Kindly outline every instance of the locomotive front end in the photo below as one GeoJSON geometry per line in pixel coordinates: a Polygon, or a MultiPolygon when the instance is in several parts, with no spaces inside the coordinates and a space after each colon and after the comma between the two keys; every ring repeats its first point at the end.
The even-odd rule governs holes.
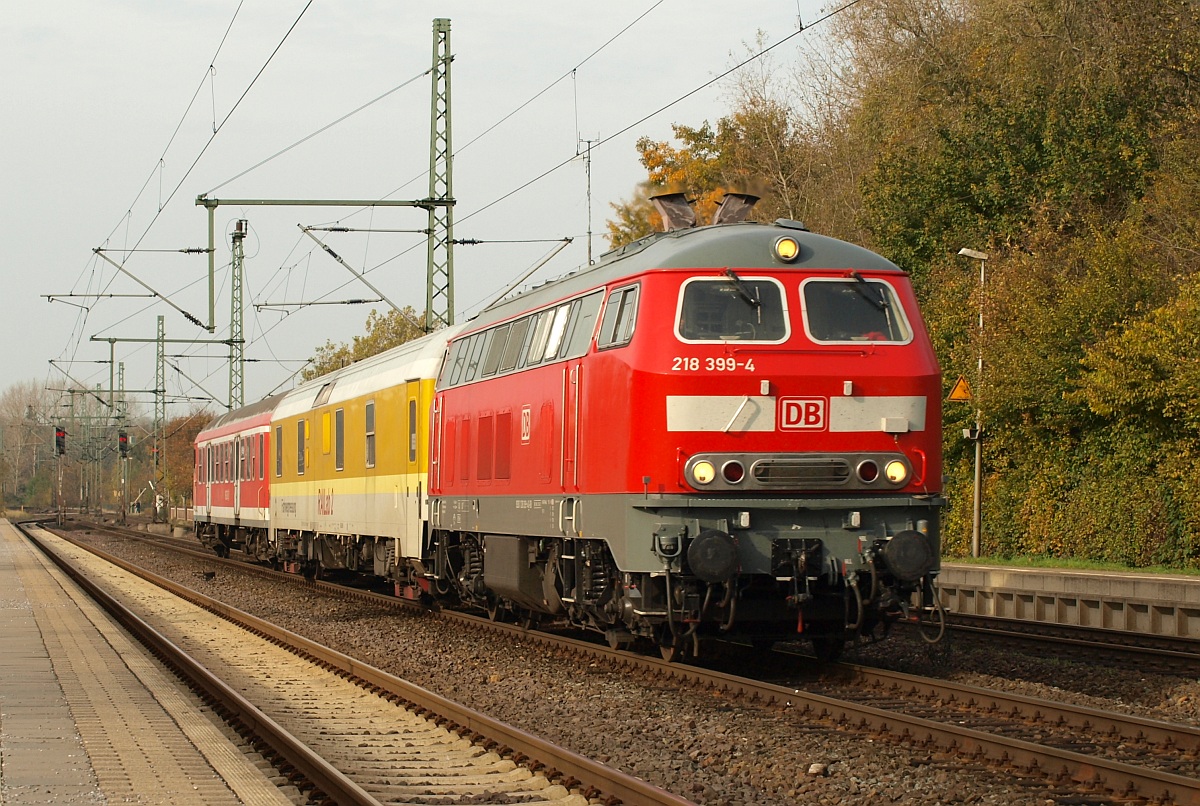
{"type": "Polygon", "coordinates": [[[848,639],[883,633],[895,620],[917,621],[929,641],[941,638],[942,616],[934,587],[940,556],[940,374],[906,275],[877,255],[835,240],[780,226],[748,228],[737,242],[719,241],[727,266],[666,272],[643,281],[643,310],[661,331],[639,356],[644,368],[634,400],[649,401],[632,424],[638,458],[629,467],[644,491],[631,499],[626,534],[650,534],[648,555],[634,543],[618,548],[617,566],[655,570],[625,575],[620,607],[623,624],[642,634],[656,617],[664,653],[696,650],[702,637],[725,636],[762,643],[807,637],[821,658],[836,657],[848,639]],[[666,316],[649,313],[657,301],[666,316]]]}

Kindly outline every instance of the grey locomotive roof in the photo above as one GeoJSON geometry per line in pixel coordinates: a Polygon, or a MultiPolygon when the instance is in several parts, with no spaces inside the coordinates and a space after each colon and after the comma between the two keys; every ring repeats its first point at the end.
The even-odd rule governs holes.
{"type": "Polygon", "coordinates": [[[741,223],[682,229],[652,235],[607,253],[593,266],[584,267],[563,278],[495,303],[477,316],[466,329],[472,332],[482,327],[620,279],[654,269],[713,268],[792,270],[797,269],[852,269],[902,273],[896,265],[874,252],[850,243],[804,230],[800,223],[781,219],[773,224],[741,223]],[[800,244],[800,256],[792,263],[783,263],[774,257],[774,244],[785,235],[793,238],[800,244]]]}

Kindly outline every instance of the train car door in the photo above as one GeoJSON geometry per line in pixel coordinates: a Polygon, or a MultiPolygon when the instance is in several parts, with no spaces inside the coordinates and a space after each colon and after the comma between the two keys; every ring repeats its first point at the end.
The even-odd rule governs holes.
{"type": "Polygon", "coordinates": [[[580,407],[583,366],[581,360],[575,359],[564,363],[561,447],[562,464],[561,469],[561,481],[564,492],[576,492],[579,488],[580,407]]]}
{"type": "Polygon", "coordinates": [[[402,504],[403,510],[402,515],[403,531],[406,551],[416,552],[420,546],[419,540],[421,532],[421,508],[425,491],[420,475],[421,424],[424,417],[428,416],[428,408],[421,405],[421,385],[419,379],[406,381],[403,409],[404,432],[402,461],[404,484],[402,504]]]}
{"type": "Polygon", "coordinates": [[[245,453],[243,443],[243,438],[239,436],[234,438],[232,445],[233,455],[232,469],[233,473],[233,516],[235,520],[240,519],[240,506],[242,495],[242,482],[245,475],[244,471],[245,453]]]}
{"type": "Polygon", "coordinates": [[[212,512],[212,494],[213,456],[211,444],[207,443],[201,448],[202,454],[201,460],[202,466],[202,482],[204,511],[196,514],[204,514],[211,518],[212,512]]]}

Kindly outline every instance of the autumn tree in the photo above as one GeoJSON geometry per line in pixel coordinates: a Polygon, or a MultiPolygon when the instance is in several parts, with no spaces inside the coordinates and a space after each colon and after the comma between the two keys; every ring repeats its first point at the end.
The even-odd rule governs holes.
{"type": "Polygon", "coordinates": [[[161,468],[169,506],[183,505],[190,506],[192,498],[192,488],[194,473],[194,444],[196,436],[215,416],[208,408],[194,407],[188,413],[170,419],[164,424],[163,461],[161,468]]]}
{"type": "MultiPolygon", "coordinates": [[[[1195,396],[1200,300],[1192,289],[1200,264],[1200,81],[1200,8],[1184,0],[1102,0],[1091,4],[1063,0],[863,0],[831,18],[827,51],[800,64],[786,87],[769,69],[744,74],[716,126],[676,124],[674,144],[639,141],[637,150],[652,183],[683,182],[704,205],[731,176],[760,175],[770,188],[754,217],[798,217],[813,229],[873,247],[910,273],[946,378],[970,377],[976,404],[946,407],[945,437],[948,507],[943,525],[943,549],[964,553],[970,526],[973,445],[960,437],[979,407],[985,426],[984,552],[1087,557],[1139,565],[1159,562],[1200,567],[1200,486],[1191,470],[1200,456],[1195,396]],[[956,255],[962,246],[988,252],[987,283],[978,284],[978,265],[956,255]]],[[[615,244],[645,234],[654,223],[641,191],[609,223],[615,244]]]]}

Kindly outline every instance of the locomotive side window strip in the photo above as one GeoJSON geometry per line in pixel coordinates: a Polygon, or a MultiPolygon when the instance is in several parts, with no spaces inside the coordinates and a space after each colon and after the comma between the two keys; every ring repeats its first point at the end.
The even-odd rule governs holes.
{"type": "Polygon", "coordinates": [[[371,468],[375,467],[376,459],[376,442],[375,401],[368,401],[365,406],[365,421],[366,443],[365,447],[366,467],[371,468]]]}
{"type": "MultiPolygon", "coordinates": [[[[551,361],[579,357],[586,353],[593,337],[604,296],[604,291],[598,291],[467,337],[451,345],[439,383],[444,388],[465,384],[479,379],[521,370],[551,361]]],[[[631,334],[632,321],[626,326],[631,334]]]]}
{"type": "Polygon", "coordinates": [[[513,324],[500,365],[499,371],[506,372],[513,370],[517,364],[519,355],[523,347],[532,321],[532,317],[525,317],[513,324]]]}
{"type": "Polygon", "coordinates": [[[471,337],[470,353],[468,357],[466,369],[463,382],[469,382],[475,379],[479,371],[483,353],[486,345],[490,340],[493,332],[489,330],[471,337]]]}
{"type": "Polygon", "coordinates": [[[439,389],[454,385],[461,374],[463,361],[463,352],[462,348],[465,341],[456,341],[450,346],[437,383],[439,389]]]}
{"type": "Polygon", "coordinates": [[[912,330],[891,285],[883,280],[863,278],[854,272],[851,278],[810,278],[801,284],[802,315],[806,332],[814,342],[829,343],[893,342],[906,343],[912,340],[912,330]]]}
{"type": "Polygon", "coordinates": [[[536,365],[542,360],[551,325],[554,317],[554,310],[547,310],[538,314],[537,320],[527,353],[525,365],[536,365]]]}
{"type": "Polygon", "coordinates": [[[604,294],[600,291],[586,296],[573,305],[568,330],[568,337],[558,357],[568,359],[579,357],[586,353],[596,329],[596,322],[604,294]]]}
{"type": "Polygon", "coordinates": [[[275,430],[275,473],[276,477],[282,477],[283,473],[283,425],[278,425],[275,430]]]}
{"type": "Polygon", "coordinates": [[[629,343],[632,337],[637,315],[639,292],[639,285],[633,285],[623,288],[614,290],[610,295],[606,306],[597,341],[598,350],[622,346],[629,343]]]}
{"type": "Polygon", "coordinates": [[[335,468],[338,472],[344,470],[344,409],[338,408],[334,414],[334,446],[335,468]]]}
{"type": "Polygon", "coordinates": [[[489,349],[483,367],[483,377],[490,377],[498,371],[505,349],[511,325],[505,324],[494,329],[489,349]]]}
{"type": "Polygon", "coordinates": [[[567,327],[568,320],[572,305],[563,305],[554,310],[554,316],[544,353],[543,360],[550,361],[556,357],[567,327]]]}

